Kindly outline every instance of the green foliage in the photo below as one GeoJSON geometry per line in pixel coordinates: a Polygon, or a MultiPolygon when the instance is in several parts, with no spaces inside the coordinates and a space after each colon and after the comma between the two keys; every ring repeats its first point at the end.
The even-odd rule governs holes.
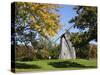
{"type": "Polygon", "coordinates": [[[73,23],[75,28],[76,28],[80,29],[82,33],[78,33],[72,36],[72,39],[71,39],[75,47],[82,45],[81,46],[87,45],[91,40],[96,40],[97,42],[97,7],[82,6],[77,6],[73,9],[76,11],[77,15],[73,18],[71,19],[69,23],[73,23]]]}
{"type": "Polygon", "coordinates": [[[32,47],[31,46],[27,46],[27,47],[23,45],[18,45],[20,46],[16,46],[16,60],[23,61],[29,61],[43,59],[48,59],[49,55],[49,54],[48,50],[44,49],[36,50],[32,49],[32,47]]]}
{"type": "Polygon", "coordinates": [[[97,57],[97,45],[89,44],[90,45],[86,45],[80,48],[77,48],[76,51],[76,56],[77,58],[86,59],[94,59],[92,58],[96,59],[97,57]]]}
{"type": "Polygon", "coordinates": [[[80,48],[77,48],[76,51],[76,57],[78,58],[85,59],[89,59],[89,53],[90,49],[89,45],[86,45],[80,48]]]}
{"type": "Polygon", "coordinates": [[[32,48],[32,46],[18,45],[16,47],[16,60],[23,61],[29,61],[36,60],[45,59],[49,59],[49,55],[51,58],[52,59],[57,59],[59,57],[60,45],[58,45],[50,46],[53,45],[49,42],[47,41],[46,43],[46,40],[40,40],[42,41],[38,41],[40,42],[37,47],[36,49],[32,48]]]}
{"type": "Polygon", "coordinates": [[[72,33],[71,35],[71,39],[70,39],[73,44],[73,45],[75,48],[79,48],[84,47],[84,46],[89,44],[89,40],[90,41],[92,40],[88,39],[89,37],[88,32],[80,32],[76,33],[72,33]],[[84,38],[83,39],[83,37],[84,37],[84,38]]]}
{"type": "MultiPolygon", "coordinates": [[[[20,44],[22,45],[16,45],[16,60],[25,61],[29,61],[43,59],[48,59],[49,57],[49,50],[51,46],[51,45],[50,41],[46,40],[46,39],[42,37],[38,40],[38,44],[36,45],[34,46],[36,47],[31,46],[27,45],[29,46],[22,44],[24,45],[20,44]]],[[[34,44],[35,44],[35,43],[34,42],[34,44]]]]}
{"type": "Polygon", "coordinates": [[[41,50],[37,52],[37,59],[48,59],[49,57],[49,51],[45,49],[43,50],[41,50]]]}
{"type": "Polygon", "coordinates": [[[69,23],[73,23],[74,27],[74,28],[78,28],[81,32],[76,33],[72,33],[70,41],[71,40],[72,41],[74,48],[75,46],[77,58],[83,58],[88,59],[93,57],[91,56],[95,57],[96,55],[96,47],[94,51],[92,48],[94,47],[90,47],[89,42],[93,40],[97,41],[97,7],[83,6],[77,6],[73,9],[76,11],[77,15],[73,18],[71,19],[69,23]]]}
{"type": "Polygon", "coordinates": [[[51,58],[53,59],[57,59],[59,57],[60,49],[60,45],[57,45],[53,47],[49,50],[51,58]]]}

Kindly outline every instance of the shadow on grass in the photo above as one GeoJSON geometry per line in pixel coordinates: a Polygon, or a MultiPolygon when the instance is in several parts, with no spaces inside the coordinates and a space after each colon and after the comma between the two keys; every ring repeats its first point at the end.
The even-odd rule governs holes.
{"type": "Polygon", "coordinates": [[[20,63],[16,63],[15,65],[16,69],[39,69],[42,68],[36,65],[32,65],[34,64],[30,65],[32,64],[20,63]]]}
{"type": "Polygon", "coordinates": [[[96,68],[96,66],[87,66],[74,62],[69,61],[66,61],[62,62],[51,62],[47,64],[50,65],[56,68],[96,68]]]}

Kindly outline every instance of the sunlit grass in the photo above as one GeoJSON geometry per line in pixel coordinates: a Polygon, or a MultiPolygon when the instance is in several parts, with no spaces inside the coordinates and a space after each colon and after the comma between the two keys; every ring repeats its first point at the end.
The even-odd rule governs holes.
{"type": "Polygon", "coordinates": [[[89,60],[81,59],[77,59],[71,60],[73,59],[69,60],[71,59],[67,60],[56,59],[53,59],[49,60],[45,60],[31,61],[25,62],[17,61],[16,64],[16,72],[28,72],[33,71],[31,72],[44,71],[50,71],[65,70],[76,70],[85,69],[96,68],[97,66],[97,61],[95,59],[89,60]]]}

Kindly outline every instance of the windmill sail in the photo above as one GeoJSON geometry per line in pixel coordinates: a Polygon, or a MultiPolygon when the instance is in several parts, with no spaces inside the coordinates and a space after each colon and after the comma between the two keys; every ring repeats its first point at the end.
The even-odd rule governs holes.
{"type": "Polygon", "coordinates": [[[72,45],[71,41],[70,40],[70,34],[67,30],[67,32],[63,34],[60,38],[61,38],[60,41],[61,47],[61,51],[59,55],[59,58],[62,59],[75,59],[76,57],[75,49],[72,45]]]}

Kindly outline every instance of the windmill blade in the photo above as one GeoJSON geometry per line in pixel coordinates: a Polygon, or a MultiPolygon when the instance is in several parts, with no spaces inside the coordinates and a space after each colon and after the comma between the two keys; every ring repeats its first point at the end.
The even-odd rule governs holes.
{"type": "Polygon", "coordinates": [[[64,30],[67,31],[60,36],[53,42],[55,42],[63,35],[73,27],[75,25],[73,25],[69,28],[64,30]]]}

